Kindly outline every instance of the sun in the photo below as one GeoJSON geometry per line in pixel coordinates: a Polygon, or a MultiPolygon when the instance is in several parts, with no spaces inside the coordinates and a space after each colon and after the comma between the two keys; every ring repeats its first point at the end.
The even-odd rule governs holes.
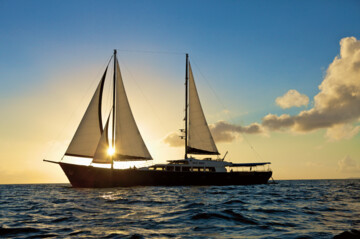
{"type": "Polygon", "coordinates": [[[109,147],[107,153],[109,153],[107,154],[111,156],[115,153],[115,149],[113,147],[109,147]]]}

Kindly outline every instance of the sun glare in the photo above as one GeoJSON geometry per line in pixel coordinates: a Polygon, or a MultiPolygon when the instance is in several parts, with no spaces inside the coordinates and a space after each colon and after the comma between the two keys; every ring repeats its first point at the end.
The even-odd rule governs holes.
{"type": "Polygon", "coordinates": [[[111,147],[109,147],[107,153],[109,153],[107,154],[111,156],[115,153],[115,149],[111,147]]]}

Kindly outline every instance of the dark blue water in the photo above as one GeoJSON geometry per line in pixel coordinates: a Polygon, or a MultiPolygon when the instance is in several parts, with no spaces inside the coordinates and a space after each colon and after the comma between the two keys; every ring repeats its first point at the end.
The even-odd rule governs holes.
{"type": "Polygon", "coordinates": [[[33,238],[45,237],[64,238],[150,238],[167,237],[182,238],[332,238],[333,236],[352,229],[360,230],[360,180],[312,180],[310,181],[280,181],[276,184],[249,186],[238,186],[164,187],[144,187],[101,189],[75,189],[67,185],[54,184],[42,185],[0,185],[0,237],[33,238]]]}

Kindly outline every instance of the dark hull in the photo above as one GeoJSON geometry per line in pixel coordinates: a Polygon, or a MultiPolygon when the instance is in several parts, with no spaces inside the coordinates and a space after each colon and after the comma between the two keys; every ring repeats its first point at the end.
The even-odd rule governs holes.
{"type": "Polygon", "coordinates": [[[193,185],[241,185],[262,184],[266,184],[272,175],[272,171],[258,172],[228,172],[224,173],[216,172],[175,172],[131,169],[113,169],[79,165],[64,163],[59,163],[73,187],[97,188],[116,187],[143,186],[170,186],[193,185]]]}

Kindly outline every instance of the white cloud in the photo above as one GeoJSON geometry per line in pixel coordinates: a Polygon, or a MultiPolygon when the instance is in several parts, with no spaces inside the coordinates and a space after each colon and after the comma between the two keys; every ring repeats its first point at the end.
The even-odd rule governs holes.
{"type": "Polygon", "coordinates": [[[306,105],[308,105],[309,101],[309,99],[307,95],[301,94],[297,91],[293,89],[291,89],[281,97],[277,97],[276,100],[277,105],[284,109],[294,107],[298,107],[306,105]]]}
{"type": "Polygon", "coordinates": [[[314,107],[308,110],[305,110],[294,116],[290,116],[285,114],[278,116],[271,114],[264,117],[261,124],[271,130],[290,129],[296,132],[306,132],[324,128],[329,129],[327,136],[336,139],[352,137],[358,133],[360,129],[350,126],[360,118],[360,41],[353,37],[347,37],[340,40],[340,56],[337,56],[329,66],[326,72],[325,78],[319,87],[319,92],[314,98],[314,107]]]}
{"type": "Polygon", "coordinates": [[[340,160],[338,162],[339,171],[345,173],[359,173],[359,177],[360,175],[360,164],[354,160],[348,155],[347,156],[340,160]]]}
{"type": "Polygon", "coordinates": [[[163,142],[173,147],[184,147],[184,140],[179,136],[183,135],[178,132],[170,132],[163,140],[163,142]]]}
{"type": "Polygon", "coordinates": [[[340,125],[335,125],[332,127],[328,129],[327,128],[326,137],[331,141],[337,141],[343,139],[350,139],[356,135],[360,130],[360,126],[357,126],[355,127],[350,124],[338,124],[340,125]]]}

